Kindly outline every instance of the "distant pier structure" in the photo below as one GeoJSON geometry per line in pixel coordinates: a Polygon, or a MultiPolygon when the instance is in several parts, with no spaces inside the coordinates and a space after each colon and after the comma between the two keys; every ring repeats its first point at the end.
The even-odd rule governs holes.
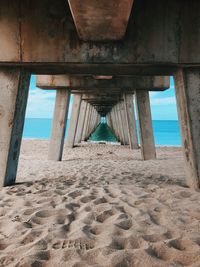
{"type": "Polygon", "coordinates": [[[66,145],[72,148],[75,144],[87,139],[99,124],[102,116],[106,118],[107,123],[119,141],[124,145],[129,145],[131,149],[139,148],[137,139],[133,97],[136,101],[136,107],[139,126],[141,153],[144,160],[155,159],[156,153],[152,125],[149,96],[149,91],[162,91],[169,88],[169,76],[174,76],[178,111],[182,139],[182,143],[188,186],[196,189],[200,189],[200,29],[200,2],[196,0],[112,0],[108,1],[86,0],[28,0],[2,0],[0,12],[0,32],[1,36],[0,45],[0,185],[5,186],[15,184],[19,156],[31,74],[37,74],[37,84],[39,88],[56,90],[56,97],[52,131],[48,159],[57,161],[62,159],[65,132],[69,106],[70,95],[73,94],[73,105],[66,145]]]}

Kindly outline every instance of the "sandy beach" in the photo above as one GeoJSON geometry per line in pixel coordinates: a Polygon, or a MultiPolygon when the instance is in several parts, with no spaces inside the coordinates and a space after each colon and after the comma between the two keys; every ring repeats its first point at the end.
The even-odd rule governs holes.
{"type": "Polygon", "coordinates": [[[41,267],[45,266],[60,267],[83,267],[87,266],[100,267],[178,267],[183,266],[200,267],[200,193],[188,188],[185,183],[184,165],[181,148],[167,147],[157,148],[157,160],[142,162],[139,150],[130,151],[128,147],[105,145],[83,144],[73,149],[65,148],[63,162],[47,161],[48,141],[36,140],[24,140],[22,146],[17,179],[17,185],[1,189],[0,194],[0,266],[41,267]]]}

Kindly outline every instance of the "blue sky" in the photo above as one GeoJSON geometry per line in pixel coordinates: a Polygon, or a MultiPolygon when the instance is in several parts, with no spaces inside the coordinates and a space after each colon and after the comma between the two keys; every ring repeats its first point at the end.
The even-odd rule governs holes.
{"type": "MultiPolygon", "coordinates": [[[[29,95],[27,108],[26,115],[27,118],[52,118],[53,114],[54,105],[56,92],[53,89],[52,91],[46,90],[42,90],[36,87],[35,76],[32,76],[31,79],[29,95]]],[[[173,77],[170,80],[170,89],[163,92],[150,92],[150,96],[152,116],[153,120],[177,120],[177,113],[174,86],[173,77]]],[[[70,109],[71,111],[71,106],[70,109]]]]}

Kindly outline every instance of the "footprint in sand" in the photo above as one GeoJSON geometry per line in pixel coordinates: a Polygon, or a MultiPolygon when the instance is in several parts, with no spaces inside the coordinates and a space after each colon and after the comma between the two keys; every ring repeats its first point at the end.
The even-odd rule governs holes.
{"type": "Polygon", "coordinates": [[[169,239],[170,239],[167,233],[163,234],[156,233],[154,234],[144,235],[142,236],[145,241],[152,243],[160,242],[161,241],[165,241],[169,239]]]}
{"type": "Polygon", "coordinates": [[[193,241],[192,240],[179,238],[180,239],[175,239],[171,240],[168,244],[169,247],[172,247],[178,250],[183,251],[199,251],[200,253],[200,249],[197,243],[193,241]]]}
{"type": "Polygon", "coordinates": [[[93,196],[85,196],[83,197],[79,200],[83,203],[87,203],[95,199],[97,197],[93,196]]]}
{"type": "Polygon", "coordinates": [[[55,249],[65,249],[82,250],[88,250],[93,249],[95,245],[93,240],[91,240],[84,238],[78,238],[80,239],[70,240],[66,240],[62,241],[60,240],[54,243],[52,246],[55,249]]]}
{"type": "Polygon", "coordinates": [[[67,204],[64,206],[71,211],[76,211],[79,207],[80,209],[80,205],[77,203],[72,203],[74,202],[67,204]]]}
{"type": "Polygon", "coordinates": [[[0,255],[0,266],[2,267],[6,267],[11,265],[9,264],[13,264],[14,260],[15,260],[14,257],[10,256],[3,256],[1,257],[0,255]]]}
{"type": "Polygon", "coordinates": [[[96,216],[96,221],[100,222],[101,223],[102,223],[109,218],[115,214],[114,208],[113,210],[112,208],[107,210],[106,210],[101,213],[100,214],[96,216]]]}
{"type": "Polygon", "coordinates": [[[94,235],[100,235],[102,232],[102,226],[95,226],[90,229],[90,233],[92,233],[94,235]]]}
{"type": "Polygon", "coordinates": [[[82,195],[82,192],[80,190],[76,190],[68,194],[68,196],[73,198],[74,199],[82,195]]]}
{"type": "Polygon", "coordinates": [[[124,230],[128,230],[132,227],[133,223],[132,224],[132,219],[128,214],[124,213],[120,214],[117,220],[118,222],[115,223],[116,226],[124,230]]]}
{"type": "Polygon", "coordinates": [[[48,251],[40,251],[36,253],[35,254],[30,256],[31,257],[33,257],[38,260],[43,261],[49,261],[50,259],[50,252],[48,251]]]}
{"type": "Polygon", "coordinates": [[[133,250],[142,249],[140,248],[146,249],[148,246],[148,242],[146,242],[142,237],[136,236],[138,237],[133,236],[125,237],[114,236],[111,243],[110,247],[114,249],[119,250],[129,249],[133,250]]]}
{"type": "Polygon", "coordinates": [[[42,235],[42,231],[34,230],[32,229],[26,234],[25,235],[20,243],[22,245],[26,245],[32,243],[39,237],[42,235]]]}
{"type": "Polygon", "coordinates": [[[104,197],[100,197],[102,198],[97,198],[96,201],[95,199],[93,203],[96,205],[102,204],[103,203],[107,203],[108,202],[106,198],[104,197]]]}
{"type": "Polygon", "coordinates": [[[43,238],[39,240],[34,246],[35,249],[38,250],[47,250],[48,246],[48,242],[43,238]]]}
{"type": "Polygon", "coordinates": [[[86,250],[93,249],[94,247],[94,241],[85,239],[84,238],[80,238],[80,239],[65,241],[64,240],[63,247],[64,248],[73,249],[77,249],[86,250]]]}
{"type": "Polygon", "coordinates": [[[9,245],[1,242],[0,243],[0,251],[1,251],[5,250],[8,246],[9,245]]]}
{"type": "Polygon", "coordinates": [[[70,213],[69,215],[66,209],[56,210],[50,209],[48,210],[41,210],[33,214],[30,220],[28,221],[31,223],[33,223],[41,225],[45,224],[49,224],[50,222],[60,224],[64,224],[68,216],[69,219],[70,213]]]}
{"type": "Polygon", "coordinates": [[[178,241],[173,242],[173,243],[176,247],[176,248],[165,243],[158,243],[153,246],[150,246],[146,251],[149,255],[158,259],[166,261],[171,261],[179,263],[182,266],[189,266],[200,260],[200,255],[199,251],[190,251],[190,253],[188,253],[184,250],[177,249],[177,247],[179,248],[183,248],[178,241]]]}

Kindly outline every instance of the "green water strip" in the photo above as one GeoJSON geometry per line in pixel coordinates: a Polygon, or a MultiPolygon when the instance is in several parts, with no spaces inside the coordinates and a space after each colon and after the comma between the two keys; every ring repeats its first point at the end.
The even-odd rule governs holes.
{"type": "Polygon", "coordinates": [[[117,142],[117,139],[110,128],[107,124],[108,123],[100,123],[99,125],[89,138],[89,141],[96,141],[100,142],[98,141],[113,142],[117,142]]]}

